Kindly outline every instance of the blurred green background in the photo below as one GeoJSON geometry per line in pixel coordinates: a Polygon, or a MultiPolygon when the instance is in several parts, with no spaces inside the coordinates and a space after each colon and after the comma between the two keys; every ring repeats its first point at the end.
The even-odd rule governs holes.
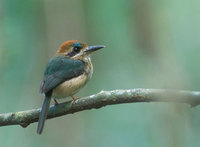
{"type": "MultiPolygon", "coordinates": [[[[0,113],[19,111],[41,107],[43,100],[43,96],[39,94],[39,88],[47,62],[55,53],[62,42],[73,39],[79,40],[85,42],[89,45],[104,45],[107,47],[102,50],[93,54],[92,59],[94,66],[94,73],[92,79],[77,95],[81,97],[96,93],[102,90],[124,89],[137,88],[158,88],[192,90],[200,90],[200,68],[199,64],[200,58],[200,0],[194,0],[108,0],[5,0],[0,0],[0,113]]],[[[53,119],[47,121],[42,135],[36,135],[37,122],[24,129],[19,126],[0,127],[0,146],[5,147],[34,147],[38,146],[49,147],[134,147],[195,147],[200,146],[200,107],[190,108],[190,106],[185,104],[159,103],[138,103],[134,104],[125,104],[105,107],[97,110],[90,110],[68,115],[53,119]]]]}

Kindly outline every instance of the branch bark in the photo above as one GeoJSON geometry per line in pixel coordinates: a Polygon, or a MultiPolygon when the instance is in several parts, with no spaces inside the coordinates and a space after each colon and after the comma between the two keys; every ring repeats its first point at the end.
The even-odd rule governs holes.
{"type": "MultiPolygon", "coordinates": [[[[192,105],[190,106],[195,106],[200,104],[200,92],[196,91],[169,90],[153,89],[132,89],[128,90],[121,90],[105,91],[101,91],[100,93],[79,99],[74,102],[71,106],[71,102],[67,102],[56,105],[56,106],[52,105],[49,110],[47,118],[48,119],[61,116],[63,115],[70,114],[81,111],[95,108],[97,109],[107,105],[110,105],[126,103],[147,102],[165,102],[184,103],[192,105]]],[[[39,108],[35,109],[17,112],[7,113],[0,114],[0,126],[17,125],[19,125],[25,128],[26,127],[30,124],[38,121],[39,114],[41,109],[39,108]]]]}

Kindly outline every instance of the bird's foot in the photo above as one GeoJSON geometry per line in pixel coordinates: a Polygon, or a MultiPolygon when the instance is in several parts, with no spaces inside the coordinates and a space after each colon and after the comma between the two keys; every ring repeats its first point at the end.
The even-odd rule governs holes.
{"type": "Polygon", "coordinates": [[[79,100],[78,96],[76,99],[75,97],[71,95],[72,99],[73,99],[71,103],[71,107],[78,98],[79,100]]]}
{"type": "Polygon", "coordinates": [[[59,104],[57,100],[56,99],[52,99],[54,100],[54,106],[58,105],[59,104]]]}

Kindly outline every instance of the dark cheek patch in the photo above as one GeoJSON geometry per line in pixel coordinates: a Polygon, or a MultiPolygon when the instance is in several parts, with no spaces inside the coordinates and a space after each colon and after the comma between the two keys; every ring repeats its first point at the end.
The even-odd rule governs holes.
{"type": "Polygon", "coordinates": [[[69,53],[65,56],[67,56],[72,57],[76,55],[76,52],[73,51],[69,53]]]}

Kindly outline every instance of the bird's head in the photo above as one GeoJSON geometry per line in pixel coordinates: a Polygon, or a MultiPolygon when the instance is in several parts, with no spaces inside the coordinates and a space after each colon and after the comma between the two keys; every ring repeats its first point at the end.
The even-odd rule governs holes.
{"type": "Polygon", "coordinates": [[[71,41],[67,41],[62,44],[56,54],[58,55],[62,55],[67,56],[70,58],[75,59],[81,59],[87,57],[93,52],[100,49],[105,47],[106,46],[98,45],[92,46],[88,46],[85,44],[79,41],[75,40],[69,40],[71,41]]]}

